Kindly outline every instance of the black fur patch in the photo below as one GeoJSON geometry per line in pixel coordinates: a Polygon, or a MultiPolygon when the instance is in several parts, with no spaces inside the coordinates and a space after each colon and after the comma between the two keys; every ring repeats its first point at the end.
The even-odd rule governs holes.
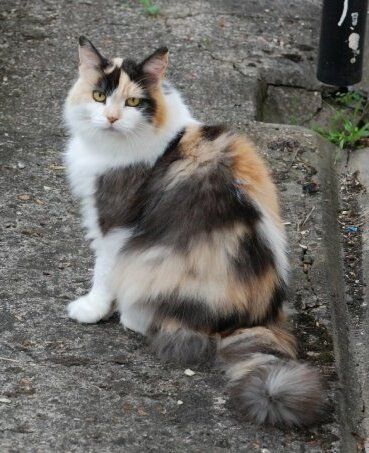
{"type": "Polygon", "coordinates": [[[241,280],[248,280],[250,276],[259,276],[265,273],[269,268],[274,267],[274,259],[273,254],[265,242],[261,240],[256,231],[254,231],[251,235],[246,234],[240,243],[238,253],[233,262],[238,275],[241,280]]]}
{"type": "Polygon", "coordinates": [[[206,126],[202,126],[201,133],[202,131],[202,135],[206,140],[210,141],[213,141],[221,135],[227,130],[225,126],[223,125],[204,125],[206,126]]]}
{"type": "Polygon", "coordinates": [[[106,95],[110,95],[118,86],[121,73],[121,69],[119,67],[115,67],[112,72],[108,74],[104,74],[98,82],[97,84],[98,88],[106,93],[106,95]]]}
{"type": "Polygon", "coordinates": [[[274,288],[273,294],[271,299],[269,303],[268,310],[263,321],[265,323],[272,323],[277,317],[279,313],[282,308],[283,302],[286,298],[286,288],[285,284],[281,283],[274,288]]]}
{"type": "Polygon", "coordinates": [[[122,63],[122,67],[123,71],[127,74],[132,81],[137,81],[137,83],[140,79],[139,72],[139,67],[137,63],[132,59],[124,59],[122,63]]]}
{"type": "Polygon", "coordinates": [[[178,141],[177,147],[173,146],[158,162],[154,168],[150,178],[143,187],[141,195],[143,199],[141,217],[137,226],[136,232],[129,245],[134,246],[148,246],[154,243],[159,243],[173,246],[181,251],[185,251],[193,238],[201,234],[208,234],[217,229],[231,226],[237,222],[242,222],[252,226],[260,219],[260,214],[243,192],[234,184],[232,174],[228,165],[220,164],[193,175],[164,190],[162,182],[171,160],[181,158],[178,141]]]}
{"type": "Polygon", "coordinates": [[[118,227],[122,227],[134,224],[138,217],[139,203],[137,203],[137,194],[141,186],[150,172],[150,167],[143,165],[135,165],[124,168],[111,170],[98,178],[95,197],[95,201],[99,216],[99,225],[104,235],[111,229],[118,227]]]}
{"type": "Polygon", "coordinates": [[[182,297],[173,294],[170,296],[164,296],[150,301],[151,306],[156,307],[155,316],[158,319],[172,319],[177,321],[188,329],[204,331],[210,333],[217,333],[244,327],[252,327],[253,325],[250,320],[250,316],[247,312],[233,311],[227,314],[213,311],[204,301],[182,297]]]}
{"type": "Polygon", "coordinates": [[[161,360],[190,365],[191,364],[211,362],[214,359],[217,347],[216,339],[199,332],[195,332],[187,329],[179,329],[174,332],[159,331],[151,334],[151,347],[161,360]]]}
{"type": "Polygon", "coordinates": [[[155,115],[156,110],[157,106],[155,99],[146,94],[147,97],[143,99],[143,102],[137,107],[142,113],[148,121],[151,121],[155,115]]]}

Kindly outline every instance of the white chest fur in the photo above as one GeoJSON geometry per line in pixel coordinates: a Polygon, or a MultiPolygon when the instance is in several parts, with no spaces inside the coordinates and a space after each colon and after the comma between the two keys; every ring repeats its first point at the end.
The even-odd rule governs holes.
{"type": "Polygon", "coordinates": [[[87,238],[91,240],[97,239],[101,237],[101,233],[98,222],[98,214],[94,200],[94,195],[96,188],[96,182],[98,177],[106,170],[106,166],[97,155],[90,153],[83,142],[76,137],[69,142],[65,156],[65,160],[67,165],[69,181],[74,195],[80,199],[83,225],[87,232],[87,238]]]}

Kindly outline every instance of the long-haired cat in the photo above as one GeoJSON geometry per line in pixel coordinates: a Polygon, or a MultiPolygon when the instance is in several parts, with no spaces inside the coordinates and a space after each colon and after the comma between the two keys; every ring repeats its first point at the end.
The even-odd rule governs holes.
{"type": "Polygon", "coordinates": [[[117,310],[123,326],[146,335],[160,358],[182,363],[207,361],[215,356],[225,368],[235,405],[254,422],[282,425],[308,425],[315,422],[322,409],[320,380],[316,371],[296,361],[295,339],[285,328],[282,306],[288,269],[284,228],[280,218],[276,189],[262,160],[245,137],[234,135],[226,127],[204,125],[193,118],[178,91],[164,79],[168,58],[167,48],[160,48],[140,63],[127,59],[103,57],[89,40],[82,36],[79,41],[79,76],[69,93],[65,107],[65,116],[71,135],[65,157],[72,189],[81,202],[83,223],[96,258],[92,288],[88,294],[70,303],[68,307],[69,317],[83,323],[95,323],[117,310]]]}

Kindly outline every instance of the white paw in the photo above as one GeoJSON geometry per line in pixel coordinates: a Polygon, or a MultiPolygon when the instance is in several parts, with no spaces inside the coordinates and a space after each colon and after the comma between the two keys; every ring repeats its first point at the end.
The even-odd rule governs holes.
{"type": "Polygon", "coordinates": [[[70,303],[67,308],[68,313],[69,317],[81,323],[95,323],[99,321],[109,314],[110,310],[110,304],[105,303],[101,298],[96,297],[91,294],[86,295],[81,297],[70,303]]]}

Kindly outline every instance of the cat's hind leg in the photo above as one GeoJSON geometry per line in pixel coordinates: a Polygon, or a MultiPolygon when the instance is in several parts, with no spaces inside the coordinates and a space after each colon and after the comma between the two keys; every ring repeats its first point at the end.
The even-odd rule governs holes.
{"type": "Polygon", "coordinates": [[[184,365],[212,362],[215,357],[219,340],[218,335],[209,335],[204,332],[193,330],[182,325],[174,320],[169,319],[161,321],[160,326],[154,324],[149,331],[148,335],[153,352],[163,361],[168,361],[184,365]]]}

